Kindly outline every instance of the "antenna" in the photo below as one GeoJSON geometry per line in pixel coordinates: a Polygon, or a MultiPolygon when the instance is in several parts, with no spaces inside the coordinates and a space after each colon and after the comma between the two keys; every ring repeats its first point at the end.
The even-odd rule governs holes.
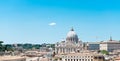
{"type": "Polygon", "coordinates": [[[98,36],[96,36],[96,41],[98,41],[98,36]]]}
{"type": "Polygon", "coordinates": [[[110,41],[112,41],[112,36],[110,36],[110,41]]]}

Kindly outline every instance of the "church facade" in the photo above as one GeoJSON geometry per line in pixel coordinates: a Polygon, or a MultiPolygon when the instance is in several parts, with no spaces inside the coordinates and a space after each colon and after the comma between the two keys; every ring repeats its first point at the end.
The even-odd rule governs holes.
{"type": "Polygon", "coordinates": [[[55,53],[58,54],[62,54],[75,53],[81,51],[83,47],[82,41],[79,40],[78,36],[75,32],[73,28],[68,32],[68,33],[65,41],[57,42],[55,45],[55,53]]]}

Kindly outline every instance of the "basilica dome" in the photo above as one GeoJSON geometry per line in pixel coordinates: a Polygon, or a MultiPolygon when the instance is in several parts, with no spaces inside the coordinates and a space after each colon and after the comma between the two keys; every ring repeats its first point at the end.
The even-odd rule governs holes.
{"type": "Polygon", "coordinates": [[[78,37],[76,33],[75,34],[73,27],[68,33],[66,39],[67,42],[73,42],[77,43],[78,41],[78,37]]]}

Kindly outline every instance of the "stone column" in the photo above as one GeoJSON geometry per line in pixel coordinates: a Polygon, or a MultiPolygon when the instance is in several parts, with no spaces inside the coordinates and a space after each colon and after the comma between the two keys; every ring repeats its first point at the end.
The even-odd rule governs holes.
{"type": "Polygon", "coordinates": [[[71,47],[70,52],[72,52],[72,48],[71,47]]]}
{"type": "Polygon", "coordinates": [[[62,52],[62,48],[60,48],[60,54],[62,52]]]}
{"type": "Polygon", "coordinates": [[[58,54],[60,52],[60,48],[58,48],[58,54]]]}
{"type": "Polygon", "coordinates": [[[63,48],[63,53],[65,53],[65,48],[63,48]]]}
{"type": "Polygon", "coordinates": [[[55,48],[55,53],[59,54],[57,52],[57,48],[55,48]]]}

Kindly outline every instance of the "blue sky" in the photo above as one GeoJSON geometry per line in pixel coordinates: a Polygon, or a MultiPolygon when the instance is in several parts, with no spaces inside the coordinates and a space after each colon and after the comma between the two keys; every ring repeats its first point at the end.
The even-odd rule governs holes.
{"type": "Polygon", "coordinates": [[[119,5],[120,1],[118,0],[0,0],[0,40],[3,40],[5,44],[6,43],[33,43],[37,44],[46,43],[55,43],[61,41],[61,40],[66,38],[66,35],[69,30],[73,27],[79,38],[84,42],[89,41],[89,42],[91,41],[95,42],[96,41],[108,40],[111,35],[115,40],[120,40],[120,3],[119,5]]]}

